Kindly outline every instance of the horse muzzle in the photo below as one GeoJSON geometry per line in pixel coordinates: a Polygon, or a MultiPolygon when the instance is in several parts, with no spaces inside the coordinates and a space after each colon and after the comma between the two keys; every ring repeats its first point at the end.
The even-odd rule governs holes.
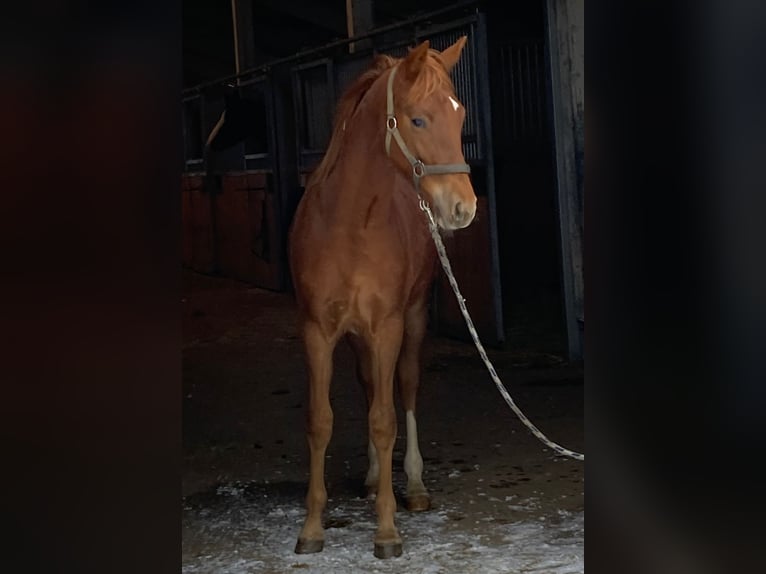
{"type": "Polygon", "coordinates": [[[451,231],[465,228],[469,226],[473,221],[475,217],[477,208],[477,198],[472,192],[469,197],[465,197],[466,194],[459,194],[455,192],[450,192],[446,190],[439,190],[441,193],[432,194],[433,198],[431,203],[435,208],[434,213],[437,224],[443,229],[451,231]]]}

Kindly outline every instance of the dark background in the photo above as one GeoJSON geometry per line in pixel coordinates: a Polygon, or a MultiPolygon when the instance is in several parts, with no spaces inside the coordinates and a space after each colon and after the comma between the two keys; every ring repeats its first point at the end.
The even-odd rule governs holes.
{"type": "MultiPolygon", "coordinates": [[[[42,2],[8,7],[0,24],[0,125],[4,126],[0,157],[2,281],[0,300],[3,398],[0,402],[0,434],[4,448],[1,507],[4,563],[13,572],[178,572],[180,561],[180,375],[178,205],[182,17],[180,2],[72,4],[42,2]]],[[[760,570],[763,499],[759,456],[763,451],[765,279],[764,192],[764,7],[759,1],[663,3],[660,8],[591,1],[587,11],[587,308],[588,545],[585,559],[592,572],[735,572],[760,570]]]]}

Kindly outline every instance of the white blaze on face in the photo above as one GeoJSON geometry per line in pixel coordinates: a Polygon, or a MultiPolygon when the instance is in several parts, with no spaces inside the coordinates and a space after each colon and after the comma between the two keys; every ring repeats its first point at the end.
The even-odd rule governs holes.
{"type": "Polygon", "coordinates": [[[452,104],[454,110],[457,111],[460,105],[460,103],[455,99],[451,96],[448,96],[451,104],[452,104]]]}

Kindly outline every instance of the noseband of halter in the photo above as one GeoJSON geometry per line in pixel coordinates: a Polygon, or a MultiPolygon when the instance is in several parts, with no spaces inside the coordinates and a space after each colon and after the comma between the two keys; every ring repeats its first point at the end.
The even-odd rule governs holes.
{"type": "Polygon", "coordinates": [[[461,173],[470,173],[471,170],[469,165],[465,163],[430,165],[425,164],[411,153],[404,141],[397,127],[397,119],[394,113],[393,82],[398,66],[395,66],[390,73],[387,84],[387,113],[386,126],[387,130],[385,142],[386,152],[390,157],[390,149],[391,137],[393,136],[403,154],[412,166],[413,180],[416,192],[420,195],[420,179],[428,175],[435,175],[461,173]]]}

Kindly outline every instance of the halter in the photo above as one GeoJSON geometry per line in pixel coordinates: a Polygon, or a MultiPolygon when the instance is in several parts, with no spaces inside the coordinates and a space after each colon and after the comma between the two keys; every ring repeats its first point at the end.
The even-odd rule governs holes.
{"type": "Polygon", "coordinates": [[[414,188],[423,203],[424,199],[420,196],[420,179],[428,175],[435,175],[461,173],[471,173],[470,165],[464,163],[427,165],[413,155],[406,145],[398,129],[396,117],[394,113],[393,82],[398,66],[395,66],[390,73],[387,84],[387,115],[386,126],[387,130],[385,142],[386,152],[390,158],[390,144],[392,135],[403,154],[412,166],[414,188]]]}

